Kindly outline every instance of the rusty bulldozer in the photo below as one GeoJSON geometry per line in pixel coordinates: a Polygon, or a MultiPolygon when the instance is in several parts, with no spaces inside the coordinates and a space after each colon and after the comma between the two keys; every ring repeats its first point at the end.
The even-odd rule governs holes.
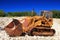
{"type": "Polygon", "coordinates": [[[21,36],[27,34],[31,36],[35,36],[33,35],[40,36],[53,36],[55,34],[55,30],[53,29],[51,29],[51,28],[53,24],[52,12],[46,11],[42,11],[41,14],[41,16],[37,16],[29,17],[29,16],[25,18],[23,23],[21,23],[21,21],[16,19],[12,19],[14,20],[10,23],[4,28],[8,35],[11,36],[21,36]]]}

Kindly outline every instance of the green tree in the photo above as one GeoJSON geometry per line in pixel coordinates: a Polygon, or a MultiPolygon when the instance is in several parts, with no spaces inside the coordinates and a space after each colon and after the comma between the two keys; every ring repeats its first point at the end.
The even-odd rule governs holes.
{"type": "Polygon", "coordinates": [[[53,14],[53,18],[60,18],[60,11],[58,10],[52,10],[53,14]]]}
{"type": "Polygon", "coordinates": [[[0,17],[4,17],[6,15],[4,11],[2,10],[0,10],[0,17]]]}
{"type": "Polygon", "coordinates": [[[33,13],[31,12],[26,11],[24,12],[8,12],[8,15],[6,16],[34,16],[37,14],[34,12],[33,15],[30,15],[33,13]]]}

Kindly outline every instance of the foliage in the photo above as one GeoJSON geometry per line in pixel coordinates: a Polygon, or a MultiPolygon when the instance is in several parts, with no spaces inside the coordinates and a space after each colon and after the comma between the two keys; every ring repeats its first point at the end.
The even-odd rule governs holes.
{"type": "MultiPolygon", "coordinates": [[[[36,12],[27,11],[23,12],[8,12],[6,13],[2,10],[0,10],[0,17],[6,17],[4,16],[13,17],[17,16],[15,17],[20,16],[33,16],[37,15],[36,12]]],[[[53,18],[60,18],[60,11],[58,10],[51,10],[53,13],[53,18]]]]}
{"type": "Polygon", "coordinates": [[[60,11],[58,10],[52,10],[53,14],[53,18],[60,18],[60,11]]]}
{"type": "Polygon", "coordinates": [[[6,13],[2,10],[0,10],[0,17],[5,17],[6,16],[11,17],[20,16],[33,16],[37,15],[34,11],[33,15],[31,14],[33,13],[28,11],[22,12],[6,12],[6,13]]]}
{"type": "Polygon", "coordinates": [[[3,17],[6,15],[4,11],[2,10],[0,10],[0,17],[4,16],[3,17]]]}
{"type": "Polygon", "coordinates": [[[35,16],[36,14],[34,11],[33,15],[30,15],[33,13],[29,12],[9,12],[7,13],[8,15],[6,16],[35,16]]]}

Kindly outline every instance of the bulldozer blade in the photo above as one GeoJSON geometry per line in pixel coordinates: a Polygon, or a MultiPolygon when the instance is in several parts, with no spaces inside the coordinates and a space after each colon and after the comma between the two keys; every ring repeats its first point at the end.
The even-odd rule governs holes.
{"type": "Polygon", "coordinates": [[[31,35],[34,36],[34,35],[37,36],[53,36],[55,34],[55,30],[53,29],[42,29],[34,28],[33,30],[32,28],[31,35]]]}
{"type": "Polygon", "coordinates": [[[22,24],[16,19],[13,20],[13,21],[4,28],[6,32],[10,37],[19,36],[22,34],[22,24]],[[13,25],[12,26],[12,24],[13,24],[13,25]]]}

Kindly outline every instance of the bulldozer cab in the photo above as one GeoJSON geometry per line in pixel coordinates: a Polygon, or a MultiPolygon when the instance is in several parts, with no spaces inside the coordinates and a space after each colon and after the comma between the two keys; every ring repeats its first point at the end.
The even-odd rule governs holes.
{"type": "Polygon", "coordinates": [[[52,12],[48,11],[42,11],[41,16],[42,16],[46,19],[50,26],[54,25],[53,24],[52,12]]]}
{"type": "Polygon", "coordinates": [[[43,16],[47,18],[47,19],[52,18],[52,12],[46,11],[42,11],[41,14],[41,16],[43,16]]]}

